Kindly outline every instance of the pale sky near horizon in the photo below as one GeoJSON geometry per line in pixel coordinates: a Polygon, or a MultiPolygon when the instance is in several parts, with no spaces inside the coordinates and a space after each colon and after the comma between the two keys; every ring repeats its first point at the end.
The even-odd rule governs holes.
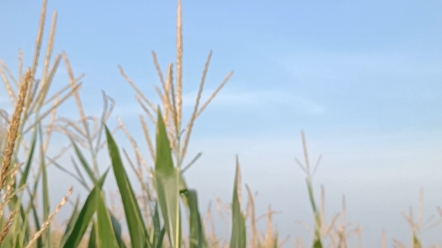
{"type": "MultiPolygon", "coordinates": [[[[314,181],[318,199],[321,183],[325,186],[328,218],[340,210],[342,193],[346,195],[348,220],[358,222],[367,229],[363,232],[364,247],[380,247],[381,228],[386,228],[390,246],[393,237],[409,244],[409,227],[399,211],[417,210],[420,186],[424,188],[424,216],[437,215],[436,206],[442,206],[440,191],[442,187],[442,22],[442,2],[438,1],[246,1],[215,1],[195,2],[183,0],[184,58],[184,96],[185,114],[191,111],[205,61],[211,48],[213,53],[203,99],[207,98],[230,71],[234,71],[233,77],[197,122],[192,138],[189,157],[201,151],[204,157],[185,174],[190,186],[197,189],[201,198],[200,209],[205,213],[208,202],[217,196],[230,202],[236,153],[242,166],[243,182],[259,193],[257,210],[264,214],[269,203],[274,210],[284,212],[274,216],[282,237],[297,232],[309,241],[307,233],[295,220],[313,223],[302,170],[295,163],[295,156],[303,162],[300,129],[305,130],[312,162],[322,153],[323,159],[314,181]]],[[[81,0],[70,2],[51,0],[48,6],[45,38],[46,42],[53,9],[59,11],[54,52],[66,51],[76,75],[85,74],[81,95],[87,114],[100,114],[102,107],[101,89],[116,100],[116,108],[109,122],[110,127],[115,127],[117,115],[123,120],[134,136],[143,137],[138,118],[143,113],[134,98],[135,93],[120,75],[117,65],[121,65],[132,79],[148,97],[156,97],[154,86],[159,83],[150,52],[155,50],[163,71],[169,62],[175,62],[176,1],[133,1],[100,3],[81,0]]],[[[23,49],[26,67],[31,64],[38,24],[41,2],[0,1],[0,57],[16,75],[18,49],[23,49]]],[[[74,181],[53,168],[51,181],[58,187],[50,192],[55,204],[74,181]]],[[[423,239],[442,245],[442,228],[423,232],[423,239]]],[[[53,92],[68,83],[63,62],[58,70],[53,92]]],[[[10,108],[5,88],[0,86],[0,108],[10,108]]],[[[60,111],[69,117],[76,102],[70,100],[60,111]]],[[[116,137],[120,146],[130,150],[130,145],[120,132],[116,137]]],[[[138,144],[148,153],[144,139],[140,138],[138,144]]],[[[106,160],[106,150],[101,157],[106,160]]]]}

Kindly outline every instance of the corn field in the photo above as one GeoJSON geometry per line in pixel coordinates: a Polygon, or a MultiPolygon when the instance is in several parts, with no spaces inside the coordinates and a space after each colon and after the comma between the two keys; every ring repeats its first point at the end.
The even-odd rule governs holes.
{"type": "MultiPolygon", "coordinates": [[[[43,0],[32,64],[27,69],[23,63],[23,55],[20,50],[18,75],[14,75],[9,67],[0,59],[0,74],[14,109],[10,113],[0,107],[0,160],[1,164],[0,189],[0,241],[1,247],[66,247],[134,247],[157,248],[161,247],[216,248],[226,247],[239,248],[314,247],[349,247],[347,242],[350,237],[357,238],[360,247],[364,247],[361,238],[362,227],[346,220],[345,198],[342,199],[342,211],[334,216],[328,224],[325,219],[324,187],[321,188],[321,196],[318,202],[313,189],[313,176],[319,164],[321,156],[313,167],[310,162],[305,135],[301,132],[305,162],[295,161],[306,174],[306,184],[313,215],[314,227],[309,227],[303,223],[311,231],[312,239],[291,238],[281,239],[271,217],[275,213],[271,208],[262,215],[255,213],[255,196],[249,186],[245,185],[247,202],[242,204],[242,185],[239,158],[236,157],[236,171],[233,183],[231,203],[225,213],[231,220],[230,237],[218,237],[214,232],[213,215],[210,210],[203,215],[197,189],[192,188],[192,182],[187,182],[183,174],[199,159],[201,153],[192,158],[190,163],[184,164],[195,122],[234,74],[229,72],[206,102],[201,100],[212,52],[207,56],[194,106],[188,123],[183,122],[183,97],[182,84],[183,42],[181,1],[178,0],[176,46],[176,64],[170,63],[167,68],[160,68],[155,51],[152,56],[161,84],[154,88],[162,101],[154,103],[145,96],[120,66],[120,73],[136,93],[136,99],[145,114],[139,118],[149,150],[148,156],[138,148],[137,142],[120,118],[118,126],[112,129],[106,124],[114,107],[114,101],[103,92],[104,108],[101,116],[87,116],[80,95],[82,75],[74,75],[66,52],[53,55],[53,51],[58,12],[53,12],[47,45],[43,47],[44,27],[47,15],[47,0],[43,0]],[[50,206],[50,188],[47,171],[49,166],[55,167],[72,179],[72,186],[85,188],[89,193],[84,202],[74,199],[72,193],[76,189],[71,187],[55,207],[50,206]],[[121,220],[110,206],[109,201],[112,196],[102,188],[105,180],[114,180],[117,185],[124,215],[121,220]],[[74,98],[81,119],[73,121],[59,116],[57,109],[68,100],[74,98]],[[71,144],[61,149],[57,156],[47,156],[51,138],[53,133],[62,133],[71,144]],[[69,76],[69,82],[54,94],[49,95],[55,73],[63,66],[69,76]],[[113,136],[119,131],[124,132],[131,144],[136,158],[132,160],[126,150],[121,150],[113,136]],[[70,216],[62,226],[55,227],[53,219],[68,202],[74,206],[70,216]],[[106,150],[112,164],[106,171],[99,171],[97,154],[102,150],[106,150]],[[135,191],[127,170],[134,171],[142,191],[135,191]],[[72,164],[68,166],[60,165],[57,160],[72,153],[72,164]],[[267,217],[267,229],[263,231],[257,229],[257,221],[267,217]],[[38,65],[40,56],[44,56],[44,64],[38,65]],[[155,129],[155,137],[151,137],[150,131],[155,129]],[[41,79],[36,79],[37,72],[41,72],[41,79]],[[114,178],[108,176],[109,171],[113,172],[114,178]]],[[[409,245],[394,240],[395,247],[421,248],[422,210],[420,206],[418,219],[414,220],[412,212],[403,215],[410,225],[412,235],[409,245]]],[[[386,232],[382,232],[383,247],[386,247],[386,232]]],[[[442,219],[442,209],[438,208],[438,213],[442,219]]],[[[429,225],[435,225],[440,220],[436,220],[429,225]]]]}

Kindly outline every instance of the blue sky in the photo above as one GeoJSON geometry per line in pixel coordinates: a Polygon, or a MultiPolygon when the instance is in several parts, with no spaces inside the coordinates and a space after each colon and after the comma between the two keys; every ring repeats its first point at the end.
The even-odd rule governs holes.
{"type": "MultiPolygon", "coordinates": [[[[438,1],[372,1],[366,2],[344,1],[217,1],[195,2],[183,0],[184,49],[184,101],[186,114],[190,112],[208,51],[214,50],[206,86],[206,98],[230,71],[234,69],[234,76],[197,122],[189,154],[203,153],[201,160],[188,173],[187,178],[201,194],[203,210],[215,195],[227,201],[230,197],[234,167],[234,156],[238,153],[243,169],[244,181],[260,193],[260,210],[264,212],[270,202],[273,208],[284,212],[275,218],[282,234],[305,233],[294,219],[311,220],[302,171],[295,164],[294,157],[302,158],[300,130],[305,129],[312,159],[323,153],[323,160],[315,181],[325,185],[331,215],[340,209],[341,194],[347,195],[348,218],[368,227],[364,237],[367,247],[379,245],[381,228],[385,226],[389,238],[408,239],[407,223],[398,212],[411,206],[417,208],[419,187],[424,186],[426,217],[436,212],[435,207],[442,203],[437,190],[441,188],[442,164],[442,48],[442,3],[438,1]]],[[[88,114],[100,113],[102,105],[100,92],[103,88],[118,103],[109,123],[116,124],[116,116],[121,117],[135,136],[142,133],[137,116],[143,112],[135,101],[133,91],[120,75],[117,66],[121,65],[147,96],[155,98],[154,85],[159,83],[150,52],[155,49],[163,69],[175,59],[176,1],[131,1],[102,3],[79,0],[74,2],[49,1],[47,29],[54,9],[58,11],[55,53],[66,50],[76,75],[86,74],[81,92],[88,114]]],[[[0,5],[0,57],[12,70],[16,71],[18,49],[24,49],[25,65],[31,64],[41,2],[2,1],[0,5]]],[[[68,83],[65,69],[60,66],[53,91],[68,83]]],[[[440,232],[434,230],[423,236],[441,243],[440,232]]],[[[0,102],[4,107],[8,100],[5,90],[0,90],[0,102]]],[[[123,135],[118,136],[122,146],[130,148],[123,135]]],[[[67,180],[58,177],[53,180],[67,187],[67,180]]],[[[64,107],[66,111],[75,104],[72,100],[64,107]]],[[[64,191],[54,192],[54,197],[62,195],[64,191]]]]}

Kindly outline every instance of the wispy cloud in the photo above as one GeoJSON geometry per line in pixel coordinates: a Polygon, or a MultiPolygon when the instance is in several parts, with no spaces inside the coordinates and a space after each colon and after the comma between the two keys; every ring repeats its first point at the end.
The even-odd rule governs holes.
{"type": "MultiPolygon", "coordinates": [[[[296,50],[291,53],[285,54],[278,58],[277,63],[286,68],[288,72],[293,73],[295,77],[301,80],[310,80],[327,82],[334,81],[342,82],[363,77],[371,77],[375,75],[385,78],[391,83],[391,78],[396,78],[400,79],[404,78],[421,78],[425,79],[439,77],[441,74],[439,69],[442,62],[439,58],[429,58],[412,51],[405,51],[392,48],[386,50],[382,49],[371,51],[352,51],[354,52],[303,48],[303,50],[296,50]]],[[[377,82],[380,84],[386,83],[384,82],[377,82]]]]}
{"type": "MultiPolygon", "coordinates": [[[[231,91],[223,92],[216,96],[213,100],[211,104],[221,107],[227,107],[231,108],[236,106],[241,108],[248,107],[271,106],[281,106],[279,105],[290,106],[298,109],[301,111],[311,114],[323,114],[327,109],[322,105],[298,95],[278,90],[258,90],[256,91],[231,91]]],[[[183,96],[183,102],[186,107],[193,107],[194,105],[197,93],[194,91],[183,96]]],[[[204,101],[210,97],[212,90],[206,90],[207,93],[203,93],[202,100],[204,101]]]]}

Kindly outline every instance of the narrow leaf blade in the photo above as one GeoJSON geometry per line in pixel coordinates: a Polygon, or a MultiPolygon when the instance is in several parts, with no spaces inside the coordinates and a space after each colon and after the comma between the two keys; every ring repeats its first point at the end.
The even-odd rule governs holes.
{"type": "Polygon", "coordinates": [[[167,233],[172,247],[177,248],[181,247],[181,226],[179,202],[180,180],[181,177],[179,172],[174,167],[171,152],[170,144],[168,139],[165,124],[160,109],[158,108],[157,132],[156,135],[156,150],[155,173],[154,175],[156,191],[167,233]]]}
{"type": "Polygon", "coordinates": [[[231,248],[246,248],[246,232],[245,219],[243,214],[241,211],[240,201],[238,191],[238,187],[242,187],[238,184],[239,164],[237,160],[236,171],[233,193],[232,208],[232,229],[230,245],[231,248]]]}
{"type": "Polygon", "coordinates": [[[105,129],[107,140],[109,154],[112,162],[112,166],[116,180],[121,196],[123,204],[131,241],[132,247],[140,247],[140,248],[148,246],[148,234],[142,217],[141,212],[134,193],[123,165],[117,145],[114,140],[111,133],[105,125],[105,129]]]}

